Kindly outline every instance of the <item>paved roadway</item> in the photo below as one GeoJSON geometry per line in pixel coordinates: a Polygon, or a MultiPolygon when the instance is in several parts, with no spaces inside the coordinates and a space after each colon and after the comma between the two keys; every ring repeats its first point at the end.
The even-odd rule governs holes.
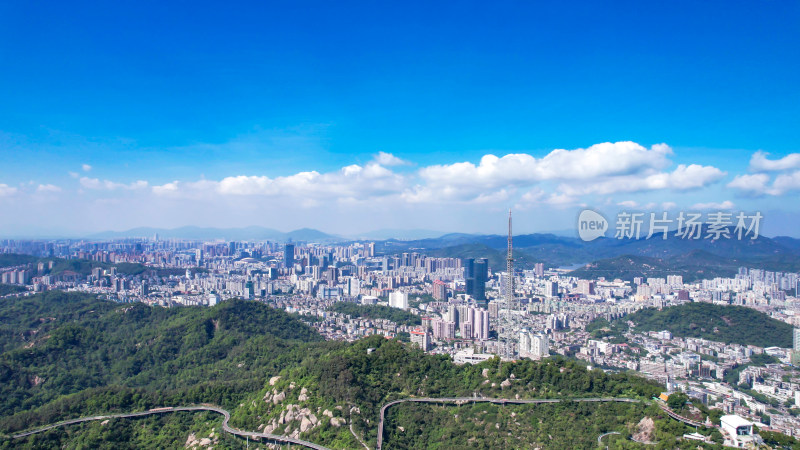
{"type": "MultiPolygon", "coordinates": [[[[670,409],[666,406],[660,403],[659,405],[663,411],[664,411],[671,417],[682,422],[691,426],[698,427],[708,427],[705,424],[691,419],[686,418],[675,413],[670,409]]],[[[712,427],[716,427],[716,425],[712,425],[712,427]]]]}
{"type": "Polygon", "coordinates": [[[599,436],[597,440],[598,442],[598,446],[602,446],[602,438],[609,435],[621,435],[621,433],[619,432],[615,432],[611,431],[613,432],[608,432],[603,434],[599,436]]]}
{"type": "Polygon", "coordinates": [[[579,398],[557,399],[500,399],[481,397],[455,397],[453,398],[411,398],[396,400],[383,405],[380,411],[380,417],[377,444],[377,449],[381,450],[383,442],[383,436],[385,413],[388,408],[396,404],[408,402],[437,403],[449,403],[462,404],[482,402],[486,402],[505,405],[506,404],[538,404],[568,402],[615,402],[640,403],[641,401],[636,399],[622,398],[579,398]]]}
{"type": "Polygon", "coordinates": [[[327,448],[307,441],[286,436],[277,435],[266,433],[243,431],[229,426],[230,413],[222,408],[210,406],[188,406],[184,407],[172,407],[158,408],[140,412],[93,416],[69,420],[50,425],[22,433],[11,436],[15,439],[28,436],[58,427],[85,422],[118,418],[130,418],[156,414],[185,411],[209,411],[218,413],[224,416],[222,426],[224,431],[237,436],[259,439],[266,439],[276,442],[293,444],[317,450],[328,450],[327,448]]]}
{"type": "MultiPolygon", "coordinates": [[[[140,412],[92,416],[68,420],[11,436],[15,439],[21,438],[62,426],[92,421],[120,418],[130,418],[156,414],[185,411],[210,411],[223,415],[223,430],[236,436],[270,440],[276,442],[293,444],[317,450],[329,450],[325,447],[306,441],[286,436],[265,433],[244,431],[229,426],[230,413],[222,408],[211,406],[188,406],[184,407],[172,407],[158,408],[140,412]]],[[[411,398],[395,400],[386,404],[381,407],[377,444],[377,449],[382,450],[385,415],[388,408],[394,405],[408,402],[454,404],[478,403],[482,402],[500,404],[539,404],[569,402],[615,402],[640,403],[642,400],[626,398],[607,398],[603,397],[583,398],[551,399],[501,399],[482,397],[450,397],[446,398],[411,398]]],[[[671,417],[693,426],[704,426],[704,424],[679,416],[661,404],[660,407],[671,417]]],[[[598,443],[602,437],[610,433],[598,437],[598,443]]]]}

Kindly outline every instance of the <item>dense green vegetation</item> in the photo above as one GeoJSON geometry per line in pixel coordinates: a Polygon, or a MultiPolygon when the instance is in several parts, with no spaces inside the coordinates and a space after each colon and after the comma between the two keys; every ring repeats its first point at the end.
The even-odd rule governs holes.
{"type": "Polygon", "coordinates": [[[615,448],[639,448],[630,440],[630,435],[636,432],[638,423],[645,417],[654,418],[655,426],[650,439],[660,440],[661,448],[697,448],[697,446],[675,440],[675,433],[695,431],[667,418],[659,408],[651,404],[611,403],[602,404],[590,403],[567,403],[528,405],[501,405],[477,403],[460,406],[442,406],[429,404],[405,403],[391,408],[387,417],[385,441],[387,448],[420,448],[443,449],[466,448],[484,449],[549,448],[561,449],[596,448],[598,436],[611,431],[620,432],[620,436],[612,435],[603,438],[603,444],[615,448]]]}
{"type": "Polygon", "coordinates": [[[421,325],[421,317],[404,310],[380,305],[361,305],[353,303],[341,302],[337,302],[330,306],[327,310],[349,315],[354,318],[374,319],[384,319],[392,321],[400,325],[421,325]]]}
{"type": "Polygon", "coordinates": [[[793,437],[784,434],[771,431],[761,430],[757,431],[766,444],[773,448],[779,449],[796,450],[800,450],[800,441],[793,437]]]}
{"type": "Polygon", "coordinates": [[[703,303],[688,303],[659,310],[652,308],[643,309],[615,321],[622,323],[629,321],[635,322],[635,330],[639,332],[667,330],[680,337],[700,338],[727,343],[737,343],[743,345],[755,345],[761,347],[777,346],[787,348],[792,346],[792,329],[791,325],[772,318],[751,308],[703,303]]]}
{"type": "Polygon", "coordinates": [[[27,264],[34,262],[38,262],[39,258],[29,255],[8,253],[0,254],[0,268],[10,267],[15,266],[27,264]]]}
{"type": "MultiPolygon", "coordinates": [[[[178,308],[168,309],[140,304],[123,305],[97,300],[84,295],[51,292],[41,295],[0,303],[1,345],[4,351],[0,356],[0,396],[3,406],[0,418],[0,429],[12,430],[50,420],[31,410],[51,402],[97,401],[96,395],[85,395],[94,388],[104,399],[103,404],[110,408],[117,402],[129,407],[132,403],[155,404],[164,399],[179,403],[198,401],[211,401],[231,406],[238,398],[261,387],[266,373],[278,370],[301,357],[303,343],[322,340],[315,331],[282,311],[273,309],[259,303],[234,300],[209,308],[178,308]],[[110,386],[123,389],[103,390],[110,386]]],[[[72,409],[90,411],[86,407],[71,405],[72,409]]]]}
{"type": "Polygon", "coordinates": [[[0,296],[4,296],[10,294],[27,291],[26,290],[25,286],[6,284],[0,284],[0,296]]]}
{"type": "MultiPolygon", "coordinates": [[[[395,340],[388,340],[380,336],[373,336],[339,348],[319,358],[308,358],[298,366],[285,369],[279,382],[253,396],[251,402],[244,402],[244,407],[238,409],[234,417],[243,428],[254,428],[279,417],[283,409],[261,400],[272,393],[286,393],[286,402],[294,404],[301,403],[312,410],[333,410],[337,406],[344,406],[345,413],[354,405],[361,413],[351,415],[355,430],[368,441],[374,442],[377,437],[376,424],[380,407],[388,401],[413,396],[448,397],[453,396],[471,396],[477,392],[490,397],[559,398],[600,395],[650,398],[661,392],[663,387],[637,377],[625,374],[607,374],[599,370],[588,371],[582,363],[557,357],[540,362],[526,360],[511,364],[494,359],[478,365],[456,366],[445,356],[427,355],[415,348],[410,348],[395,340]],[[303,387],[311,394],[308,400],[300,402],[298,393],[303,387]],[[510,384],[501,386],[506,379],[510,384]]],[[[328,445],[335,445],[330,429],[322,427],[311,431],[308,435],[310,440],[328,445]]],[[[278,432],[291,432],[293,426],[278,426],[278,432]]]]}
{"type": "Polygon", "coordinates": [[[222,431],[221,423],[219,414],[208,412],[180,412],[156,416],[149,416],[132,419],[113,419],[105,423],[98,421],[54,429],[44,433],[35,435],[22,441],[13,441],[0,442],[0,448],[58,448],[68,441],[70,448],[105,449],[147,449],[183,448],[189,440],[189,435],[193,434],[196,443],[203,438],[208,438],[215,449],[238,449],[244,447],[244,442],[222,431]]]}
{"type": "Polygon", "coordinates": [[[684,254],[661,257],[628,254],[597,260],[579,269],[569,272],[570,276],[588,279],[603,277],[607,279],[619,279],[632,281],[634,277],[659,277],[664,278],[669,275],[682,275],[684,282],[691,282],[702,279],[712,279],[716,277],[733,277],[737,272],[738,268],[742,266],[767,268],[778,271],[800,271],[800,258],[797,254],[785,253],[770,255],[753,255],[743,254],[729,257],[723,256],[704,250],[696,249],[684,254]]]}
{"type": "MultiPolygon", "coordinates": [[[[609,374],[599,370],[588,371],[583,363],[556,356],[542,361],[500,362],[497,358],[477,365],[455,366],[447,356],[428,355],[399,341],[375,335],[353,343],[321,341],[315,331],[289,315],[260,303],[232,300],[213,307],[161,308],[101,301],[86,295],[51,292],[44,294],[0,302],[0,433],[8,433],[70,418],[99,413],[143,410],[155,407],[207,403],[217,404],[233,412],[231,425],[246,430],[268,429],[277,434],[299,433],[301,420],[287,418],[301,411],[315,418],[313,426],[306,426],[300,437],[334,448],[355,448],[359,446],[348,425],[370,445],[376,441],[379,408],[388,401],[413,396],[473,396],[476,392],[489,397],[554,398],[614,396],[648,399],[663,391],[661,386],[629,374],[609,374]]],[[[656,420],[656,435],[671,445],[686,428],[664,417],[650,405],[589,405],[567,403],[527,409],[498,407],[451,407],[400,406],[390,415],[387,439],[393,448],[461,445],[464,440],[486,448],[508,441],[510,431],[522,448],[537,445],[549,448],[580,447],[595,440],[601,432],[616,430],[627,433],[613,442],[625,446],[632,429],[645,414],[656,420]],[[462,422],[451,424],[453,411],[461,410],[462,422]],[[397,434],[400,425],[408,432],[397,434]]],[[[218,448],[241,447],[243,442],[229,436],[219,437],[220,418],[203,413],[182,414],[72,426],[19,441],[0,441],[0,446],[61,447],[179,447],[194,433],[199,440],[215,430],[218,448]]]]}
{"type": "Polygon", "coordinates": [[[622,255],[607,259],[601,259],[569,273],[570,276],[587,279],[602,277],[609,279],[620,279],[630,281],[635,277],[659,277],[664,278],[669,275],[682,275],[685,282],[691,282],[701,279],[711,279],[717,277],[731,277],[737,273],[737,269],[745,263],[741,261],[723,258],[701,250],[697,250],[687,254],[668,258],[659,258],[637,255],[622,255]]]}

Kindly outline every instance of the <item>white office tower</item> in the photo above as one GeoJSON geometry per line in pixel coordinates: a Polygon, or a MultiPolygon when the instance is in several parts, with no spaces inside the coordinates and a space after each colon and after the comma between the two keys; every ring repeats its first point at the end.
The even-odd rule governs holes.
{"type": "Polygon", "coordinates": [[[448,309],[444,316],[444,320],[454,322],[457,327],[460,323],[459,318],[460,320],[460,315],[455,305],[448,305],[448,309]]]}
{"type": "MultiPolygon", "coordinates": [[[[790,360],[792,364],[796,366],[800,365],[800,328],[793,328],[793,351],[790,360]]],[[[800,405],[800,401],[798,401],[798,405],[800,405]]]]}
{"type": "Polygon", "coordinates": [[[559,290],[558,283],[554,281],[548,281],[546,282],[545,283],[545,296],[549,298],[556,297],[559,295],[559,290]]]}
{"type": "Polygon", "coordinates": [[[489,332],[489,312],[485,310],[481,309],[475,309],[473,313],[473,339],[482,340],[488,340],[489,332]]]}
{"type": "Polygon", "coordinates": [[[350,277],[347,282],[347,295],[350,297],[358,297],[360,294],[360,280],[355,277],[350,277]]]}
{"type": "Polygon", "coordinates": [[[209,294],[208,297],[208,305],[211,306],[215,306],[219,301],[219,297],[215,294],[209,294]]]}
{"type": "Polygon", "coordinates": [[[531,344],[531,359],[540,359],[545,358],[549,356],[549,339],[547,335],[543,334],[537,334],[532,337],[531,344]]]}
{"type": "Polygon", "coordinates": [[[519,357],[528,357],[535,360],[546,358],[549,354],[549,338],[544,334],[533,334],[528,329],[524,329],[520,332],[519,341],[519,357]]]}
{"type": "Polygon", "coordinates": [[[408,309],[408,294],[403,292],[398,291],[394,291],[389,294],[389,306],[395,308],[404,309],[402,310],[408,309]]]}
{"type": "Polygon", "coordinates": [[[527,329],[523,329],[520,333],[519,342],[519,357],[530,357],[531,343],[531,334],[527,329]]]}
{"type": "Polygon", "coordinates": [[[800,352],[800,328],[794,328],[793,331],[793,347],[796,352],[800,352]]]}

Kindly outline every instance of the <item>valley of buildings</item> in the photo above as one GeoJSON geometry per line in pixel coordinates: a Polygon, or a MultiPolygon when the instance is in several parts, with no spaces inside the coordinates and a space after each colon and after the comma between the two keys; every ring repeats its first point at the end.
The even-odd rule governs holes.
{"type": "Polygon", "coordinates": [[[511,336],[513,357],[539,359],[555,353],[576,357],[605,370],[633,370],[664,383],[669,391],[682,390],[713,408],[748,419],[761,427],[800,437],[800,371],[794,370],[800,350],[800,275],[742,268],[736,276],[686,283],[678,276],[632,280],[575,279],[558,269],[546,269],[543,264],[514,272],[511,284],[505,266],[491,267],[487,259],[438,258],[412,251],[396,253],[384,244],[357,242],[335,245],[302,243],[166,241],[157,237],[108,241],[0,241],[0,253],[35,255],[38,261],[0,269],[0,283],[23,285],[28,290],[20,295],[55,289],[92,293],[119,302],[140,302],[160,306],[212,305],[234,298],[260,301],[303,317],[327,339],[353,340],[376,334],[408,340],[430,353],[448,354],[458,363],[474,363],[504,353],[502,335],[511,336]],[[794,326],[794,348],[762,348],[672,336],[669,332],[629,332],[624,343],[594,337],[584,327],[599,316],[610,321],[642,308],[676,305],[687,302],[704,302],[747,306],[794,326]],[[420,325],[406,325],[388,320],[353,317],[328,309],[339,302],[394,307],[419,318],[420,325]],[[745,367],[753,356],[767,354],[781,363],[745,367]],[[507,311],[508,298],[514,298],[515,311],[507,311]]]}

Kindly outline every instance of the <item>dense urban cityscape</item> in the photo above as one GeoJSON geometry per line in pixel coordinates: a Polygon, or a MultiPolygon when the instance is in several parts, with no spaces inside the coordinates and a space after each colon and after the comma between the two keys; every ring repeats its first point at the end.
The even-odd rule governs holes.
{"type": "Polygon", "coordinates": [[[652,278],[634,277],[632,282],[619,279],[580,279],[569,275],[569,270],[536,263],[530,268],[491,267],[485,258],[435,258],[420,252],[377,253],[376,242],[366,241],[335,244],[306,242],[202,241],[154,237],[133,238],[96,242],[85,240],[0,240],[1,253],[34,256],[39,260],[1,269],[2,284],[25,286],[25,291],[7,294],[12,297],[55,289],[88,293],[120,303],[138,302],[166,307],[211,306],[236,298],[260,302],[301,317],[327,339],[353,341],[371,335],[399,338],[429,353],[447,355],[457,364],[475,364],[500,355],[509,360],[523,358],[539,360],[553,354],[567,355],[608,371],[635,371],[666,386],[666,395],[680,391],[710,407],[753,424],[791,436],[800,436],[800,376],[790,368],[800,362],[800,274],[741,267],[735,277],[706,279],[686,284],[680,275],[652,278]],[[609,323],[645,308],[661,309],[689,303],[737,305],[758,311],[794,327],[793,348],[765,347],[674,336],[671,332],[626,330],[620,337],[598,332],[597,322],[609,323]]]}

